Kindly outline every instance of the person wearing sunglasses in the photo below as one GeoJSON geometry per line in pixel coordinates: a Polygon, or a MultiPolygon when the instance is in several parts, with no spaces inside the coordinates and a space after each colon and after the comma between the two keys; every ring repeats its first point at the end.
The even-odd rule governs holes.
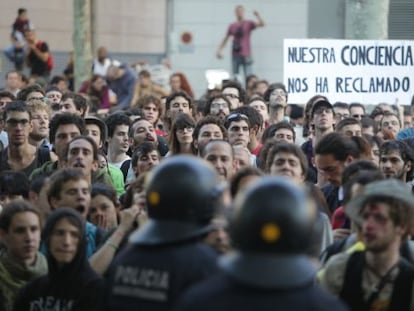
{"type": "Polygon", "coordinates": [[[351,105],[350,103],[349,109],[351,117],[352,117],[361,121],[362,117],[366,116],[365,115],[365,108],[362,104],[358,103],[352,103],[351,105]]]}
{"type": "Polygon", "coordinates": [[[225,121],[224,125],[227,130],[228,141],[232,145],[242,145],[243,147],[247,147],[250,140],[250,133],[251,125],[249,119],[245,114],[237,113],[233,113],[228,116],[225,121]]]}

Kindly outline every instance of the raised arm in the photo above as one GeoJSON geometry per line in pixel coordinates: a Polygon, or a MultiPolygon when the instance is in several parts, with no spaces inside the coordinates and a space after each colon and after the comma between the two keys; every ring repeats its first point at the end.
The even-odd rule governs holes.
{"type": "Polygon", "coordinates": [[[263,27],[265,26],[265,22],[264,21],[258,12],[259,11],[254,11],[253,13],[257,19],[256,27],[263,27]]]}
{"type": "Polygon", "coordinates": [[[139,208],[137,206],[133,206],[120,212],[121,223],[118,227],[110,237],[105,244],[103,244],[99,250],[95,253],[92,256],[89,260],[90,265],[94,269],[96,273],[102,275],[105,273],[113,259],[121,243],[125,236],[132,226],[139,212],[139,208]]]}
{"type": "Polygon", "coordinates": [[[228,32],[227,31],[226,35],[220,45],[216,53],[216,57],[220,59],[223,57],[222,52],[223,48],[224,48],[230,36],[228,32]]]}

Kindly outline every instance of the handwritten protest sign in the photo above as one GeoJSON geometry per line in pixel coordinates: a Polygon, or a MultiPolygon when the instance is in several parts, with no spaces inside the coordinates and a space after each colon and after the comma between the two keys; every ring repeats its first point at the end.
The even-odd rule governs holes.
{"type": "Polygon", "coordinates": [[[386,102],[393,104],[409,105],[414,94],[414,41],[378,40],[333,40],[311,39],[284,39],[284,82],[289,92],[289,103],[305,103],[308,99],[316,94],[324,94],[332,103],[338,101],[349,102],[360,102],[364,104],[377,104],[381,102],[386,102]]]}

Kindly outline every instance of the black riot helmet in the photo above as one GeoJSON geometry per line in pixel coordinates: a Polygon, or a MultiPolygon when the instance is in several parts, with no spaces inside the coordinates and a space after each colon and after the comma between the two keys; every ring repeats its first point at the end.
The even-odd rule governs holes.
{"type": "Polygon", "coordinates": [[[151,172],[146,192],[147,206],[149,219],[142,228],[132,235],[130,241],[135,244],[148,245],[155,245],[182,241],[204,235],[212,229],[210,222],[216,212],[224,189],[214,168],[207,162],[199,158],[192,156],[178,155],[165,160],[151,172]]]}
{"type": "Polygon", "coordinates": [[[303,285],[313,281],[315,271],[305,254],[309,246],[312,237],[317,215],[317,209],[305,190],[285,179],[273,176],[263,178],[246,190],[245,194],[237,198],[235,204],[234,216],[230,228],[230,232],[236,252],[222,258],[220,263],[223,269],[241,282],[258,287],[269,288],[289,288],[303,285]]]}

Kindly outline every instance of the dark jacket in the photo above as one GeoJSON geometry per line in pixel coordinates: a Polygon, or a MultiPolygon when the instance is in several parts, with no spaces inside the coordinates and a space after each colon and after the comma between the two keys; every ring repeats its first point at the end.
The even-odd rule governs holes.
{"type": "Polygon", "coordinates": [[[46,255],[49,267],[49,273],[45,276],[39,278],[31,282],[21,290],[14,306],[14,310],[74,310],[78,311],[87,310],[102,310],[103,290],[104,290],[103,281],[92,269],[87,261],[86,252],[86,248],[87,238],[84,230],[85,226],[80,216],[75,210],[66,208],[59,208],[51,214],[45,226],[43,236],[46,246],[46,255]],[[80,236],[77,253],[71,262],[60,267],[48,249],[49,239],[57,222],[64,218],[67,219],[79,229],[80,236]]]}
{"type": "Polygon", "coordinates": [[[239,283],[226,274],[222,273],[215,276],[202,283],[195,286],[188,291],[179,302],[176,311],[205,311],[210,310],[219,311],[238,310],[236,311],[253,310],[257,311],[266,310],[313,311],[344,311],[348,309],[337,299],[313,284],[296,288],[282,289],[263,289],[239,283]]]}
{"type": "Polygon", "coordinates": [[[216,253],[207,245],[195,242],[186,242],[186,243],[163,245],[150,247],[146,246],[130,245],[116,257],[108,272],[106,303],[106,310],[122,311],[137,310],[155,311],[171,310],[182,293],[196,283],[203,280],[216,272],[216,253]]]}

